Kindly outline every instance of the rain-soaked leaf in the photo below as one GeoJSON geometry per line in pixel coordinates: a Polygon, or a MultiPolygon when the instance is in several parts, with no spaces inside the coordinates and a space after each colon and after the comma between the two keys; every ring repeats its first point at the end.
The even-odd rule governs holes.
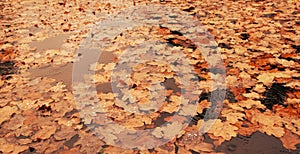
{"type": "Polygon", "coordinates": [[[4,153],[10,153],[17,154],[24,151],[28,149],[28,146],[22,146],[13,144],[15,143],[10,143],[5,140],[5,138],[1,138],[0,141],[1,146],[0,147],[0,151],[4,153]]]}
{"type": "Polygon", "coordinates": [[[237,134],[236,130],[238,130],[238,127],[235,126],[230,124],[231,123],[223,122],[225,123],[221,122],[222,121],[218,119],[214,121],[212,120],[210,121],[213,121],[213,125],[208,132],[214,135],[215,136],[221,137],[225,139],[226,140],[230,140],[231,138],[236,136],[237,134]]]}
{"type": "MultiPolygon", "coordinates": [[[[248,136],[257,131],[279,138],[285,148],[296,154],[299,150],[300,123],[299,118],[300,108],[299,101],[300,97],[299,30],[298,10],[299,1],[289,0],[283,3],[279,0],[271,1],[183,1],[127,1],[121,2],[116,0],[104,1],[69,1],[65,0],[53,1],[15,0],[17,1],[1,1],[0,30],[0,122],[1,128],[0,153],[139,153],[143,154],[166,153],[222,153],[222,150],[217,152],[217,146],[238,135],[248,136]],[[117,29],[113,28],[97,33],[90,27],[95,27],[108,16],[114,18],[111,14],[127,8],[134,8],[145,4],[150,7],[152,4],[163,5],[180,9],[179,13],[165,13],[170,18],[164,23],[156,23],[150,26],[143,25],[127,29],[116,35],[106,38],[110,44],[100,50],[103,52],[99,59],[88,66],[90,71],[96,71],[91,75],[85,75],[85,79],[96,84],[97,97],[91,99],[90,87],[79,83],[70,84],[72,79],[65,77],[72,75],[72,70],[66,70],[64,66],[71,66],[82,58],[93,57],[96,52],[84,53],[76,53],[83,45],[88,37],[99,43],[98,36],[117,29]],[[150,134],[160,139],[173,138],[168,143],[146,150],[123,149],[112,145],[127,142],[134,146],[135,142],[154,144],[158,143],[145,135],[138,138],[125,132],[124,128],[145,129],[151,130],[150,134]],[[195,135],[212,107],[221,106],[217,119],[208,119],[216,121],[208,132],[212,144],[195,135]],[[190,23],[181,17],[185,13],[192,15],[194,20],[204,25],[204,29],[192,25],[185,29],[173,23],[179,21],[190,23]],[[212,79],[222,79],[226,77],[226,87],[212,88],[212,79]],[[198,84],[199,89],[183,88],[183,83],[198,84]],[[187,63],[195,74],[189,74],[191,70],[181,66],[184,59],[188,59],[187,63]],[[142,59],[148,57],[150,61],[134,64],[128,62],[142,59]],[[143,45],[150,45],[155,54],[145,53],[146,49],[143,45]],[[189,117],[193,117],[189,126],[182,131],[183,123],[187,122],[189,117]],[[114,74],[117,78],[128,77],[129,82],[122,80],[112,81],[114,74]],[[224,65],[220,66],[216,52],[220,52],[224,65]],[[186,34],[197,32],[195,41],[186,34]],[[103,109],[95,111],[95,105],[102,105],[103,109]],[[179,81],[183,77],[188,77],[190,80],[179,81]],[[190,90],[196,95],[185,95],[190,90]],[[124,66],[121,70],[116,71],[115,67],[124,66]],[[169,64],[166,59],[177,60],[169,64]],[[191,99],[199,104],[190,104],[191,99]],[[76,103],[75,96],[82,101],[76,103]],[[138,112],[131,112],[138,107],[138,112]],[[112,120],[118,125],[111,125],[112,120]],[[208,38],[202,37],[210,33],[208,38]],[[182,52],[185,56],[177,56],[182,52]],[[166,121],[171,124],[163,125],[166,121]],[[175,72],[176,68],[181,75],[175,72]],[[127,68],[132,67],[130,72],[127,68]],[[74,92],[75,87],[79,90],[74,92]],[[180,66],[175,68],[170,66],[180,66]]],[[[147,20],[147,22],[158,21],[160,16],[147,20]]],[[[267,150],[257,151],[252,149],[249,153],[261,153],[267,150]]]]}
{"type": "Polygon", "coordinates": [[[49,138],[50,136],[54,134],[56,130],[56,126],[41,126],[41,129],[34,134],[34,136],[32,136],[32,139],[35,140],[41,139],[41,140],[49,138]]]}
{"type": "Polygon", "coordinates": [[[297,149],[296,145],[299,144],[300,144],[300,140],[299,136],[294,134],[289,131],[284,132],[286,133],[279,139],[282,141],[284,147],[288,149],[295,150],[297,149]]]}
{"type": "Polygon", "coordinates": [[[9,120],[12,114],[16,113],[18,111],[17,107],[13,106],[14,107],[6,106],[2,108],[0,108],[0,124],[1,124],[5,121],[9,120]]]}

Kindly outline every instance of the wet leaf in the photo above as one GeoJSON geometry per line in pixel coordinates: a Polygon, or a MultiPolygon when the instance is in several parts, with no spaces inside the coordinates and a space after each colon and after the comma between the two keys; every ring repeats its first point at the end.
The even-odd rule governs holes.
{"type": "Polygon", "coordinates": [[[10,143],[8,142],[3,138],[1,138],[0,141],[1,146],[0,147],[0,151],[4,153],[10,153],[17,154],[24,151],[28,149],[28,146],[23,146],[15,145],[14,143],[10,143]]]}
{"type": "Polygon", "coordinates": [[[56,132],[56,126],[41,126],[41,129],[34,134],[34,136],[32,136],[33,141],[34,140],[40,139],[44,140],[42,139],[47,139],[56,132]]]}
{"type": "Polygon", "coordinates": [[[236,137],[237,133],[236,130],[238,130],[238,127],[235,126],[230,124],[231,123],[225,122],[221,122],[221,120],[219,119],[214,120],[216,121],[211,120],[213,123],[212,127],[210,128],[208,132],[213,134],[214,136],[218,136],[224,138],[225,140],[229,140],[233,137],[236,137]]]}
{"type": "Polygon", "coordinates": [[[286,133],[279,139],[282,141],[284,147],[288,149],[295,150],[297,149],[296,145],[299,144],[300,144],[300,139],[298,135],[296,135],[289,131],[284,132],[286,133]]]}
{"type": "Polygon", "coordinates": [[[0,124],[1,124],[5,121],[9,120],[12,114],[16,113],[18,111],[17,107],[13,106],[14,107],[6,106],[2,108],[0,108],[0,124]]]}

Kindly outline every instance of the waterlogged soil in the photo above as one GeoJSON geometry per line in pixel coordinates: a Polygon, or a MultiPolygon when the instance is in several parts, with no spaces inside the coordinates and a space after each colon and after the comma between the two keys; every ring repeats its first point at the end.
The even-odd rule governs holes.
{"type": "Polygon", "coordinates": [[[257,153],[270,154],[279,153],[300,154],[300,63],[299,38],[300,34],[299,1],[217,1],[128,1],[124,2],[112,1],[19,1],[0,1],[1,16],[0,53],[0,145],[0,153],[141,153],[145,154],[172,153],[253,154],[257,153]],[[114,19],[114,16],[108,16],[123,9],[152,4],[178,8],[182,14],[170,15],[173,20],[186,13],[202,24],[214,37],[216,44],[212,45],[209,39],[198,40],[213,49],[221,54],[224,62],[224,67],[217,65],[210,68],[201,51],[191,39],[185,37],[184,29],[178,29],[167,24],[135,27],[122,32],[108,41],[110,45],[103,49],[98,57],[99,50],[81,50],[88,44],[84,41],[107,42],[107,39],[99,40],[94,26],[105,18],[114,19]],[[180,73],[191,78],[190,83],[198,84],[199,89],[193,89],[193,93],[189,94],[189,88],[180,83],[184,77],[176,75],[173,68],[185,64],[179,59],[189,59],[188,64],[194,68],[194,75],[188,74],[188,68],[181,68],[180,73]],[[139,58],[167,55],[173,59],[178,59],[171,66],[156,59],[131,65],[130,60],[147,50],[156,51],[156,55],[146,53],[139,58]],[[210,113],[210,108],[217,106],[222,103],[219,115],[215,119],[207,119],[205,115],[210,113]],[[219,78],[226,78],[225,88],[211,89],[212,81],[219,78]],[[204,135],[198,133],[200,127],[212,120],[213,124],[204,135]],[[169,141],[149,149],[131,148],[135,146],[157,144],[164,140],[169,141]],[[149,49],[138,44],[154,40],[160,42],[149,49]],[[151,130],[142,135],[127,130],[151,130]],[[114,72],[114,68],[125,67],[118,72],[114,72]],[[79,81],[75,72],[82,74],[79,81]],[[215,95],[225,94],[224,99],[215,95]],[[186,55],[179,58],[179,52],[186,55]],[[96,63],[86,63],[85,59],[96,63]],[[131,80],[121,80],[125,76],[131,80]],[[129,65],[133,69],[128,72],[129,65]],[[127,58],[125,52],[130,52],[127,58]],[[100,104],[102,110],[97,110],[100,104]],[[94,95],[93,87],[97,91],[94,95]],[[161,86],[166,89],[161,91],[161,86]],[[184,127],[181,132],[177,131],[184,127]]]}

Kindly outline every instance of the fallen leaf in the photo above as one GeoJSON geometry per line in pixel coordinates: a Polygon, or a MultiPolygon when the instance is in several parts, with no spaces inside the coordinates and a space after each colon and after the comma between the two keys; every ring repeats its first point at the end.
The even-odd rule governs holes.
{"type": "Polygon", "coordinates": [[[186,145],[187,148],[194,151],[199,152],[211,152],[215,151],[213,149],[214,146],[213,145],[209,143],[202,142],[198,144],[188,145],[186,145]]]}
{"type": "Polygon", "coordinates": [[[267,73],[262,73],[264,74],[261,74],[257,77],[258,81],[263,83],[264,85],[268,86],[272,85],[273,81],[275,77],[271,74],[267,73]]]}
{"type": "Polygon", "coordinates": [[[42,139],[42,140],[47,139],[56,132],[56,126],[41,126],[41,129],[34,134],[34,136],[32,136],[32,138],[33,140],[42,139]]]}
{"type": "Polygon", "coordinates": [[[23,146],[15,145],[14,143],[10,143],[5,140],[5,138],[0,138],[0,142],[1,146],[0,147],[0,151],[4,153],[8,153],[17,154],[24,151],[28,149],[28,146],[23,146]]]}
{"type": "Polygon", "coordinates": [[[9,120],[11,115],[17,112],[18,110],[16,106],[10,107],[11,106],[6,106],[2,108],[0,108],[0,125],[5,121],[9,120]]]}
{"type": "Polygon", "coordinates": [[[289,131],[285,131],[285,134],[281,137],[280,138],[281,142],[282,141],[284,147],[288,149],[294,150],[298,150],[297,149],[296,145],[299,144],[300,144],[300,139],[298,135],[294,134],[293,133],[289,131]]]}
{"type": "Polygon", "coordinates": [[[208,130],[208,133],[210,133],[214,135],[214,136],[218,136],[224,138],[225,140],[229,140],[233,137],[236,137],[237,133],[236,134],[236,130],[238,130],[238,127],[235,126],[230,124],[231,123],[225,122],[221,122],[221,120],[220,119],[216,119],[213,123],[212,127],[208,130]]]}

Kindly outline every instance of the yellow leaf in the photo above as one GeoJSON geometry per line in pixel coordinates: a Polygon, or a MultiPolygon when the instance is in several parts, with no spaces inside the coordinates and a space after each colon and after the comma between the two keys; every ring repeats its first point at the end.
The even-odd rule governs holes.
{"type": "Polygon", "coordinates": [[[239,103],[238,105],[242,107],[247,107],[245,108],[249,109],[256,106],[257,107],[261,108],[265,108],[264,105],[262,105],[260,101],[256,101],[252,99],[247,99],[249,100],[244,100],[239,103]]]}
{"type": "Polygon", "coordinates": [[[222,114],[225,118],[226,116],[226,122],[231,123],[229,124],[234,124],[238,121],[243,119],[244,116],[245,118],[245,114],[240,112],[238,112],[230,111],[226,113],[227,112],[222,111],[222,114]]]}
{"type": "Polygon", "coordinates": [[[276,126],[264,125],[260,128],[259,129],[260,131],[265,133],[269,135],[274,135],[275,137],[279,137],[278,138],[283,136],[284,134],[284,128],[276,126]]]}
{"type": "Polygon", "coordinates": [[[269,86],[273,83],[274,77],[272,74],[266,73],[264,73],[262,74],[257,77],[258,81],[263,83],[264,85],[269,86]]]}
{"type": "Polygon", "coordinates": [[[265,91],[265,86],[264,88],[263,84],[257,84],[254,89],[254,91],[257,91],[255,92],[261,93],[265,91]]]}
{"type": "Polygon", "coordinates": [[[227,122],[222,122],[220,121],[222,120],[218,119],[216,120],[215,120],[212,126],[209,130],[208,133],[212,133],[214,136],[218,136],[222,137],[226,140],[230,140],[232,137],[236,137],[237,133],[234,131],[239,129],[237,128],[239,127],[234,126],[227,122]]]}
{"type": "Polygon", "coordinates": [[[242,95],[248,98],[255,99],[259,99],[260,97],[260,95],[259,94],[255,92],[250,92],[252,93],[246,93],[242,95]]]}
{"type": "Polygon", "coordinates": [[[150,133],[153,135],[158,138],[162,138],[164,134],[163,133],[163,129],[161,127],[157,127],[150,133]]]}

